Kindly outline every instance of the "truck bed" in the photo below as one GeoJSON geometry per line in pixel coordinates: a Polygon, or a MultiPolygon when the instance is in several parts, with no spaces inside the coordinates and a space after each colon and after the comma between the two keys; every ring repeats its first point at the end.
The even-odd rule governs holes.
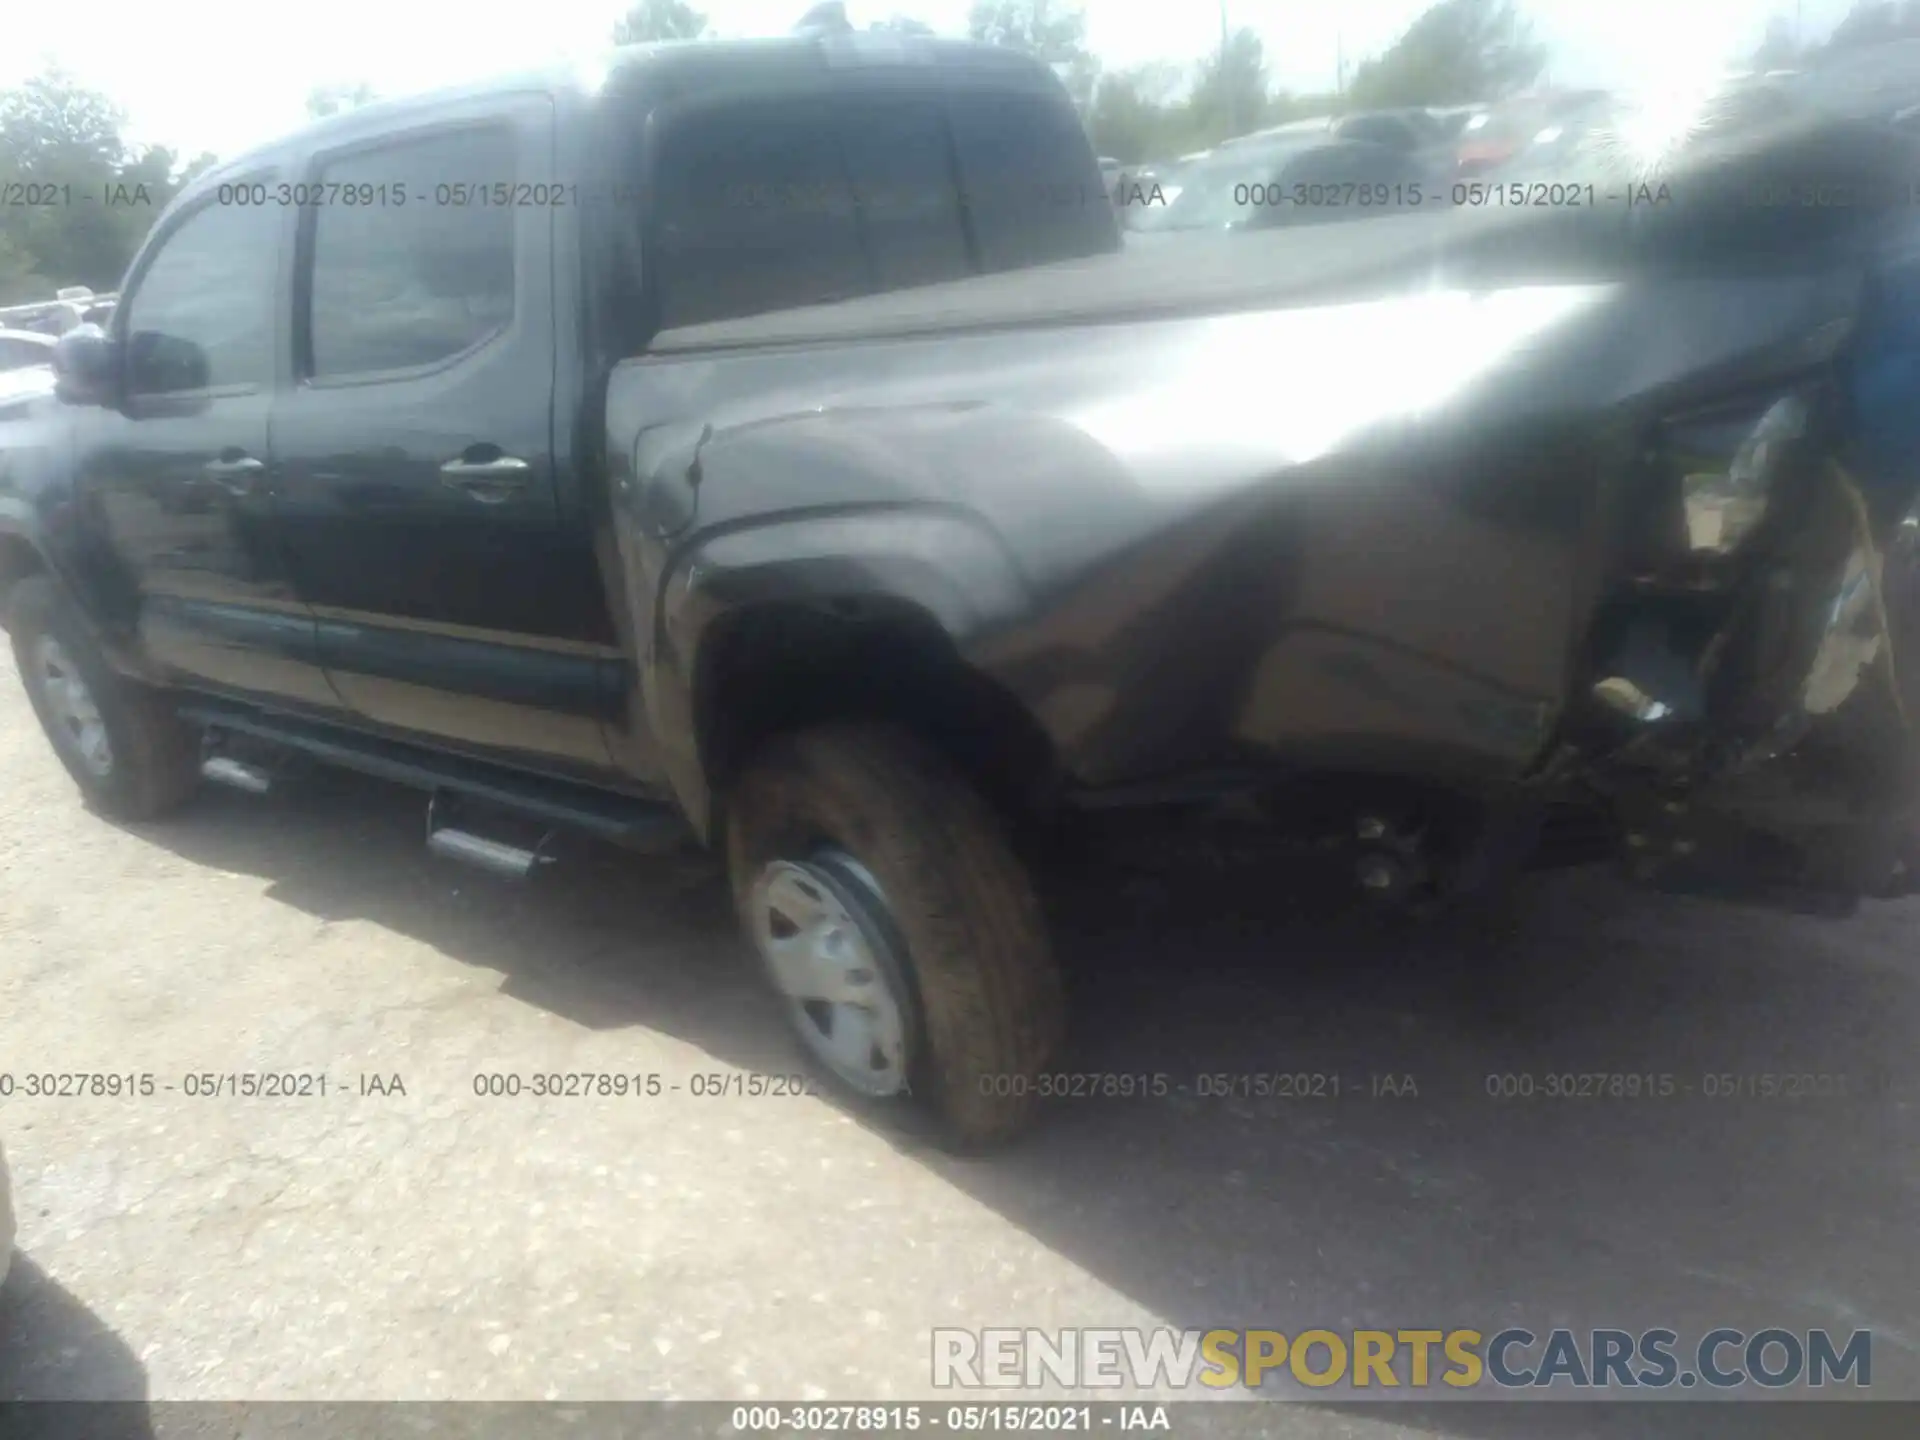
{"type": "Polygon", "coordinates": [[[922,335],[988,328],[1098,323],[1257,308],[1273,308],[1348,291],[1378,290],[1433,277],[1437,265],[1490,236],[1516,230],[1512,216],[1480,211],[1394,216],[1265,232],[1130,236],[1123,250],[1098,256],[840,302],[666,330],[649,347],[653,354],[922,335]]]}
{"type": "Polygon", "coordinates": [[[661,333],[649,350],[668,353],[932,335],[970,330],[1112,323],[1380,297],[1414,287],[1482,288],[1614,279],[1652,267],[1725,278],[1750,266],[1787,274],[1866,243],[1888,224],[1906,224],[1920,147],[1874,127],[1841,121],[1800,127],[1765,143],[1738,135],[1659,175],[1599,177],[1597,202],[1582,206],[1474,204],[1253,232],[1131,234],[1119,251],[1066,262],[661,333]],[[1784,203],[1798,185],[1891,197],[1887,203],[1821,207],[1784,203]]]}

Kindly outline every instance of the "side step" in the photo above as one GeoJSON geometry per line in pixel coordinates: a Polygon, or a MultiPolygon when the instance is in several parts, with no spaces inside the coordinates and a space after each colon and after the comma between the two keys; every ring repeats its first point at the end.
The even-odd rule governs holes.
{"type": "Polygon", "coordinates": [[[436,855],[474,865],[509,879],[522,880],[528,877],[539,863],[548,858],[538,850],[529,850],[452,828],[430,830],[427,841],[428,849],[436,855]]]}
{"type": "MultiPolygon", "coordinates": [[[[557,832],[552,828],[518,837],[533,841],[527,846],[501,838],[482,835],[468,823],[447,823],[446,812],[464,820],[462,812],[476,810],[456,795],[437,791],[429,800],[426,821],[426,842],[428,850],[437,856],[469,864],[510,880],[525,880],[539,867],[552,861],[557,832]]],[[[495,813],[493,820],[509,829],[542,830],[538,822],[528,823],[527,818],[495,813]]]]}
{"type": "Polygon", "coordinates": [[[683,848],[694,838],[682,815],[668,803],[603,790],[569,779],[521,770],[465,755],[447,753],[334,724],[264,712],[210,700],[184,704],[178,713],[189,722],[208,727],[211,749],[201,772],[209,779],[260,794],[272,786],[269,772],[221,752],[220,739],[236,735],[301,752],[320,762],[503,811],[549,827],[578,831],[625,847],[656,853],[683,848]]]}
{"type": "Polygon", "coordinates": [[[272,787],[272,778],[267,771],[229,756],[215,754],[203,761],[200,773],[204,779],[257,795],[267,793],[272,787]]]}

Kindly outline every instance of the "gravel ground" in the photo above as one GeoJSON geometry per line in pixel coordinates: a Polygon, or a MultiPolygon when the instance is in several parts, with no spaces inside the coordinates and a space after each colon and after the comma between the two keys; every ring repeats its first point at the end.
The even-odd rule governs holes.
{"type": "MultiPolygon", "coordinates": [[[[1060,1102],[1031,1141],[993,1160],[963,1162],[920,1151],[815,1097],[693,1095],[700,1077],[792,1073],[795,1059],[706,863],[590,853],[518,888],[428,857],[415,796],[327,774],[262,799],[215,791],[165,825],[118,829],[83,811],[11,678],[0,683],[0,1070],[153,1074],[148,1096],[0,1100],[21,1236],[0,1308],[0,1399],[929,1398],[929,1329],[938,1325],[1580,1328],[1872,1328],[1876,1396],[1920,1396],[1919,1150],[1915,1142],[1916,905],[1884,906],[1837,925],[1729,911],[1627,892],[1598,875],[1542,883],[1523,912],[1521,941],[1497,961],[1442,938],[1311,919],[1280,900],[1128,892],[1060,901],[1078,1025],[1072,1069],[1169,1076],[1162,1099],[1060,1102]],[[1694,1091],[1659,1100],[1491,1100],[1488,1075],[1666,1072],[1694,1091]],[[671,1091],[641,1099],[481,1097],[474,1077],[544,1071],[658,1075],[671,1091]],[[1339,1100],[1202,1099],[1199,1074],[1338,1073],[1339,1100]],[[1705,1075],[1788,1071],[1844,1077],[1844,1099],[1707,1098],[1705,1075]],[[328,1095],[289,1099],[187,1096],[188,1076],[263,1071],[325,1075],[328,1095]],[[1372,1097],[1374,1075],[1411,1077],[1418,1094],[1372,1097]]],[[[1288,1434],[1388,1433],[1301,1406],[1288,1434]]]]}

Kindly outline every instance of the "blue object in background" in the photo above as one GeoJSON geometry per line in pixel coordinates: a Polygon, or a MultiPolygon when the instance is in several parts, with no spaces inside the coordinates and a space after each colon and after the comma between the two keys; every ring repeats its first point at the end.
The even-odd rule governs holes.
{"type": "Polygon", "coordinates": [[[1904,514],[1920,491],[1920,224],[1909,224],[1902,235],[1884,250],[1866,307],[1866,321],[1856,343],[1848,388],[1857,475],[1878,518],[1904,514]]]}

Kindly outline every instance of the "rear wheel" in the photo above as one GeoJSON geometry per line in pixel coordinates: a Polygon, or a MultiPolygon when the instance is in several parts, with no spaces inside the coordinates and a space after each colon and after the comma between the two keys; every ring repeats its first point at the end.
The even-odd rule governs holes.
{"type": "Polygon", "coordinates": [[[949,1148],[974,1150],[1010,1138],[1028,1122],[1037,1100],[1037,1079],[1058,1049],[1065,1015],[1062,989],[1033,890],[989,806],[943,759],[894,727],[847,723],[781,737],[770,743],[740,780],[728,811],[728,862],[736,905],[796,1035],[817,1069],[847,1097],[903,1119],[915,1115],[949,1148]]]}
{"type": "Polygon", "coordinates": [[[120,820],[153,818],[179,805],[193,792],[198,776],[198,743],[193,731],[180,721],[164,697],[114,673],[82,621],[50,578],[38,575],[19,582],[10,594],[8,616],[13,652],[28,698],[56,753],[92,808],[120,820]]]}

